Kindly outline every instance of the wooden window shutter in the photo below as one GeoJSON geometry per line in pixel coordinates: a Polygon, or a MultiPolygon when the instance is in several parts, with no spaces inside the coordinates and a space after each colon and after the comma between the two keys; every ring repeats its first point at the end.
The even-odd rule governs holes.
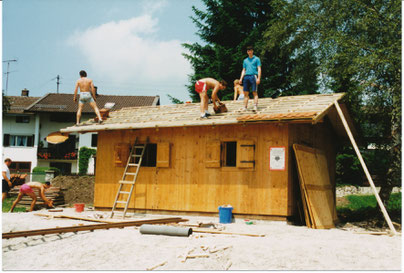
{"type": "Polygon", "coordinates": [[[205,167],[210,168],[220,168],[221,164],[221,142],[218,140],[211,140],[213,141],[208,141],[206,144],[206,152],[205,163],[205,167]]]}
{"type": "Polygon", "coordinates": [[[161,142],[157,144],[157,158],[156,167],[170,167],[170,143],[168,142],[161,142]]]}
{"type": "Polygon", "coordinates": [[[10,141],[10,135],[8,134],[4,134],[3,137],[3,145],[4,147],[8,147],[10,144],[9,145],[10,141]]]}
{"type": "Polygon", "coordinates": [[[240,168],[254,168],[255,162],[255,142],[252,140],[241,140],[237,141],[237,167],[240,168]]]}

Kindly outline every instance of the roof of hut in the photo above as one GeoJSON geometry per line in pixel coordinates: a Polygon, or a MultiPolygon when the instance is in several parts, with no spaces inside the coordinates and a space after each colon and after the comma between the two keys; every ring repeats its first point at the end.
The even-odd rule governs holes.
{"type": "MultiPolygon", "coordinates": [[[[263,98],[259,99],[258,108],[257,112],[247,111],[243,111],[243,101],[223,101],[226,105],[228,112],[210,116],[208,119],[200,119],[200,103],[190,103],[169,105],[134,107],[128,107],[113,111],[109,114],[109,118],[101,124],[97,124],[91,119],[82,123],[78,126],[67,127],[60,132],[82,132],[112,130],[153,128],[172,127],[197,126],[225,125],[258,122],[300,122],[313,123],[322,122],[323,118],[327,115],[338,134],[342,136],[347,136],[334,106],[334,102],[341,100],[345,93],[336,93],[334,94],[322,94],[291,96],[279,97],[275,99],[269,98],[263,98]]],[[[354,130],[352,122],[344,105],[340,105],[352,130],[354,130]]],[[[252,108],[252,100],[249,107],[252,108]]]]}

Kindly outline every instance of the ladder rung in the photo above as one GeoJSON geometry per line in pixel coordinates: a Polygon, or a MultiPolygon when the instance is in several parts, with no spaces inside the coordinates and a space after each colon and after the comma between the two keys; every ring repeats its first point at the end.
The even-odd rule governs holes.
{"type": "Polygon", "coordinates": [[[141,155],[136,154],[132,154],[132,157],[141,157],[141,155]]]}
{"type": "Polygon", "coordinates": [[[135,146],[135,148],[144,148],[146,146],[144,145],[139,145],[135,146]]]}
{"type": "Polygon", "coordinates": [[[116,203],[120,203],[125,204],[128,202],[124,201],[116,201],[116,203]]]}
{"type": "Polygon", "coordinates": [[[120,180],[119,183],[124,184],[135,184],[135,182],[131,181],[120,180]]]}
{"type": "Polygon", "coordinates": [[[134,166],[138,167],[140,165],[136,163],[129,163],[128,166],[134,166]]]}
{"type": "Polygon", "coordinates": [[[125,175],[136,175],[136,173],[130,172],[126,172],[125,175]]]}
{"type": "Polygon", "coordinates": [[[121,191],[118,193],[125,194],[130,194],[130,192],[125,191],[121,191]]]}

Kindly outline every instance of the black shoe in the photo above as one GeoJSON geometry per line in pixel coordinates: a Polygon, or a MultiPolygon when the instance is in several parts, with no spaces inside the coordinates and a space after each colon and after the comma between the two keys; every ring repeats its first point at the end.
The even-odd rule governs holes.
{"type": "Polygon", "coordinates": [[[208,117],[205,113],[205,115],[199,117],[202,119],[208,119],[208,117]]]}
{"type": "Polygon", "coordinates": [[[210,116],[212,115],[210,113],[206,113],[205,111],[205,116],[209,117],[210,116]]]}

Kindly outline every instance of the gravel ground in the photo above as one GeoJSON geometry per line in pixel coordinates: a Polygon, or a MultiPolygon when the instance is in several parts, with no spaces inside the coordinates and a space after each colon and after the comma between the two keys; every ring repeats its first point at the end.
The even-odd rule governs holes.
{"type": "MultiPolygon", "coordinates": [[[[200,233],[194,233],[189,237],[180,237],[157,235],[141,235],[138,228],[130,227],[119,229],[100,230],[31,237],[2,240],[2,270],[146,270],[155,267],[154,270],[327,270],[400,270],[402,251],[401,234],[397,236],[357,234],[360,228],[319,230],[312,229],[302,226],[293,226],[284,222],[270,221],[256,221],[251,225],[247,225],[242,218],[231,224],[219,224],[216,217],[179,216],[190,220],[189,224],[212,222],[227,232],[265,234],[265,237],[254,237],[235,235],[200,233]],[[201,256],[194,258],[183,259],[187,255],[201,256]]],[[[49,228],[95,223],[66,219],[55,218],[51,219],[33,215],[35,213],[50,213],[45,210],[31,213],[2,213],[3,232],[49,228]]],[[[69,207],[61,214],[82,217],[91,217],[108,213],[86,210],[79,214],[69,207]]],[[[173,217],[177,215],[153,215],[135,214],[131,220],[173,217]]]]}

